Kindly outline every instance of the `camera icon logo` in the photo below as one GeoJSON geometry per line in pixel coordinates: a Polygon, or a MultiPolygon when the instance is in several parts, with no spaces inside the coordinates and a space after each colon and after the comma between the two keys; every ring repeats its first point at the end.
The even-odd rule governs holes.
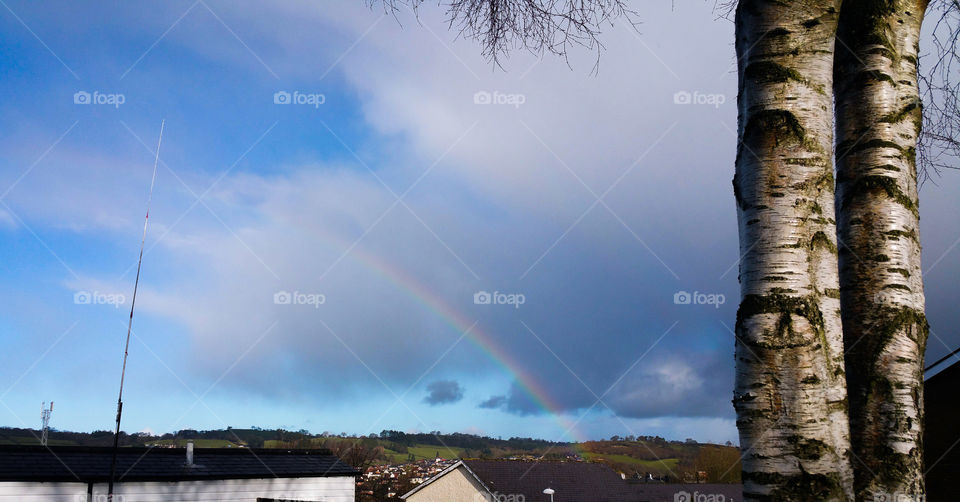
{"type": "Polygon", "coordinates": [[[73,102],[76,104],[80,104],[84,105],[92,103],[90,93],[83,91],[77,91],[73,96],[73,102]]]}
{"type": "Polygon", "coordinates": [[[674,294],[674,303],[678,305],[687,305],[691,304],[692,300],[692,295],[685,291],[679,291],[674,294]]]}
{"type": "Polygon", "coordinates": [[[492,103],[492,96],[490,92],[486,91],[479,91],[474,94],[473,98],[474,104],[481,105],[486,105],[492,103]]]}
{"type": "Polygon", "coordinates": [[[691,104],[692,100],[692,94],[686,91],[679,91],[674,94],[673,98],[675,104],[684,105],[691,104]]]}
{"type": "Polygon", "coordinates": [[[279,91],[274,93],[273,100],[275,104],[283,104],[283,105],[291,103],[291,93],[284,91],[279,91]]]}
{"type": "Polygon", "coordinates": [[[692,496],[689,492],[685,491],[680,491],[674,494],[674,502],[692,502],[692,496]]]}
{"type": "Polygon", "coordinates": [[[86,305],[90,304],[92,300],[92,296],[90,292],[86,291],[76,291],[73,296],[75,304],[82,305],[86,305]]]}
{"type": "Polygon", "coordinates": [[[478,305],[488,305],[492,303],[492,295],[485,291],[477,291],[473,296],[474,303],[478,305]]]}
{"type": "Polygon", "coordinates": [[[274,304],[281,305],[287,305],[291,304],[292,296],[289,292],[285,291],[279,291],[274,294],[273,298],[274,304]]]}

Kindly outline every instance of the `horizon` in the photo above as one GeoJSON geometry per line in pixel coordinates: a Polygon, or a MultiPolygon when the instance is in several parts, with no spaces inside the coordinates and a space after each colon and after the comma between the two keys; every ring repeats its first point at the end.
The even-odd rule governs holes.
{"type": "MultiPolygon", "coordinates": [[[[500,441],[508,441],[512,439],[542,441],[551,444],[577,444],[585,442],[625,442],[652,439],[661,439],[666,442],[687,444],[692,439],[696,444],[739,447],[735,441],[730,443],[709,441],[699,441],[692,438],[679,439],[645,435],[635,436],[633,440],[628,440],[627,437],[590,439],[585,441],[557,441],[546,438],[538,437],[514,436],[508,437],[458,432],[431,431],[427,432],[397,431],[385,429],[379,433],[372,433],[365,435],[346,432],[336,433],[329,431],[320,432],[280,429],[267,429],[254,426],[246,427],[237,427],[229,426],[223,429],[200,430],[194,429],[182,429],[178,431],[161,432],[149,431],[140,431],[133,433],[121,430],[121,434],[132,436],[133,434],[146,433],[151,437],[161,437],[169,434],[175,436],[182,431],[192,431],[200,433],[204,433],[234,430],[247,430],[267,432],[284,432],[318,438],[370,439],[372,434],[376,439],[383,440],[383,432],[401,432],[407,435],[445,436],[458,435],[467,435],[485,439],[500,441]]],[[[86,431],[62,430],[51,427],[50,432],[77,434],[93,434],[99,432],[113,434],[113,430],[106,429],[86,431]]],[[[18,429],[8,426],[0,426],[0,429],[18,429]]],[[[61,446],[88,446],[86,445],[57,445],[61,446]]],[[[182,441],[193,441],[193,439],[187,438],[182,441]]],[[[10,445],[23,445],[19,443],[10,443],[10,445]]],[[[440,448],[448,448],[441,444],[440,448]]],[[[36,432],[40,429],[30,429],[36,432]]]]}

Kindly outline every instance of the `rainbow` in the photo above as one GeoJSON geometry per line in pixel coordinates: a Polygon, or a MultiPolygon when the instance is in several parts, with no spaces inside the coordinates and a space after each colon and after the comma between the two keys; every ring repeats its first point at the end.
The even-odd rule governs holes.
{"type": "MultiPolygon", "coordinates": [[[[465,337],[469,340],[515,380],[527,395],[543,410],[555,419],[565,433],[574,439],[573,443],[580,443],[589,440],[578,428],[579,420],[573,421],[563,412],[563,408],[554,400],[544,386],[503,348],[496,341],[490,334],[483,331],[473,322],[405,271],[388,263],[380,257],[355,246],[349,251],[348,256],[394,285],[440,318],[459,333],[465,333],[465,337]]],[[[327,237],[344,245],[342,249],[347,249],[350,244],[327,233],[327,237]]]]}

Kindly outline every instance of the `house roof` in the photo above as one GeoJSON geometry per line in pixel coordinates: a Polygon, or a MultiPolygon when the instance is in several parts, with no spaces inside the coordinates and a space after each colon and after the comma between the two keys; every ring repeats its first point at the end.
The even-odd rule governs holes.
{"type": "Polygon", "coordinates": [[[926,380],[924,386],[925,423],[923,440],[926,469],[926,489],[929,500],[945,500],[954,499],[956,494],[956,473],[960,471],[960,447],[956,446],[960,440],[960,432],[957,427],[957,423],[960,419],[960,402],[957,398],[957,389],[960,384],[960,363],[955,363],[926,380]]]}
{"type": "Polygon", "coordinates": [[[528,502],[551,501],[549,495],[542,494],[545,487],[555,490],[553,502],[674,502],[680,493],[714,495],[713,500],[741,500],[742,494],[742,484],[687,484],[629,483],[605,464],[578,462],[523,461],[497,460],[490,461],[464,460],[449,467],[401,497],[405,499],[455,469],[462,467],[479,482],[489,495],[503,496],[503,500],[524,500],[528,502]],[[715,496],[723,494],[723,499],[715,496]]]}
{"type": "Polygon", "coordinates": [[[636,502],[674,502],[678,500],[693,500],[738,501],[743,500],[743,484],[675,484],[653,483],[628,483],[623,501],[636,502]],[[688,496],[683,496],[684,491],[688,496]]]}
{"type": "Polygon", "coordinates": [[[925,384],[928,388],[932,386],[945,386],[957,381],[960,377],[960,363],[955,362],[939,372],[930,377],[925,380],[925,384]]]}
{"type": "Polygon", "coordinates": [[[511,499],[532,501],[549,500],[543,493],[544,488],[555,489],[554,502],[613,502],[623,500],[625,484],[621,476],[608,467],[600,464],[577,462],[566,462],[494,460],[490,461],[476,460],[465,460],[456,463],[401,497],[405,499],[455,469],[463,467],[491,495],[515,496],[511,499]]]}
{"type": "Polygon", "coordinates": [[[465,466],[463,461],[457,461],[457,462],[449,466],[415,487],[410,491],[405,494],[401,495],[400,499],[405,499],[424,488],[453,470],[460,468],[464,468],[485,490],[487,488],[483,481],[478,478],[469,468],[465,466]]]}
{"type": "Polygon", "coordinates": [[[491,492],[506,495],[524,495],[524,500],[530,501],[549,500],[549,497],[543,494],[543,489],[550,488],[555,489],[554,502],[610,502],[622,500],[622,489],[625,483],[620,475],[604,464],[580,462],[520,461],[498,461],[466,460],[465,464],[483,483],[491,492]]]}
{"type": "MultiPolygon", "coordinates": [[[[345,476],[355,476],[359,473],[326,450],[250,449],[246,448],[195,448],[194,453],[194,466],[186,466],[186,448],[123,447],[118,449],[116,473],[116,481],[175,481],[211,479],[274,478],[345,476]]],[[[2,445],[0,449],[0,481],[49,481],[102,482],[109,481],[112,447],[95,447],[20,445],[2,445]]]]}

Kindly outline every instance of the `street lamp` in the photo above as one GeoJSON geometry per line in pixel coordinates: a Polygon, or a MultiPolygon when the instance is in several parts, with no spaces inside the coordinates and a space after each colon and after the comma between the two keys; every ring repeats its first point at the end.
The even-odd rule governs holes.
{"type": "Polygon", "coordinates": [[[543,493],[546,494],[550,495],[550,498],[551,502],[553,502],[553,496],[555,492],[556,491],[550,488],[547,488],[543,490],[543,493]]]}

